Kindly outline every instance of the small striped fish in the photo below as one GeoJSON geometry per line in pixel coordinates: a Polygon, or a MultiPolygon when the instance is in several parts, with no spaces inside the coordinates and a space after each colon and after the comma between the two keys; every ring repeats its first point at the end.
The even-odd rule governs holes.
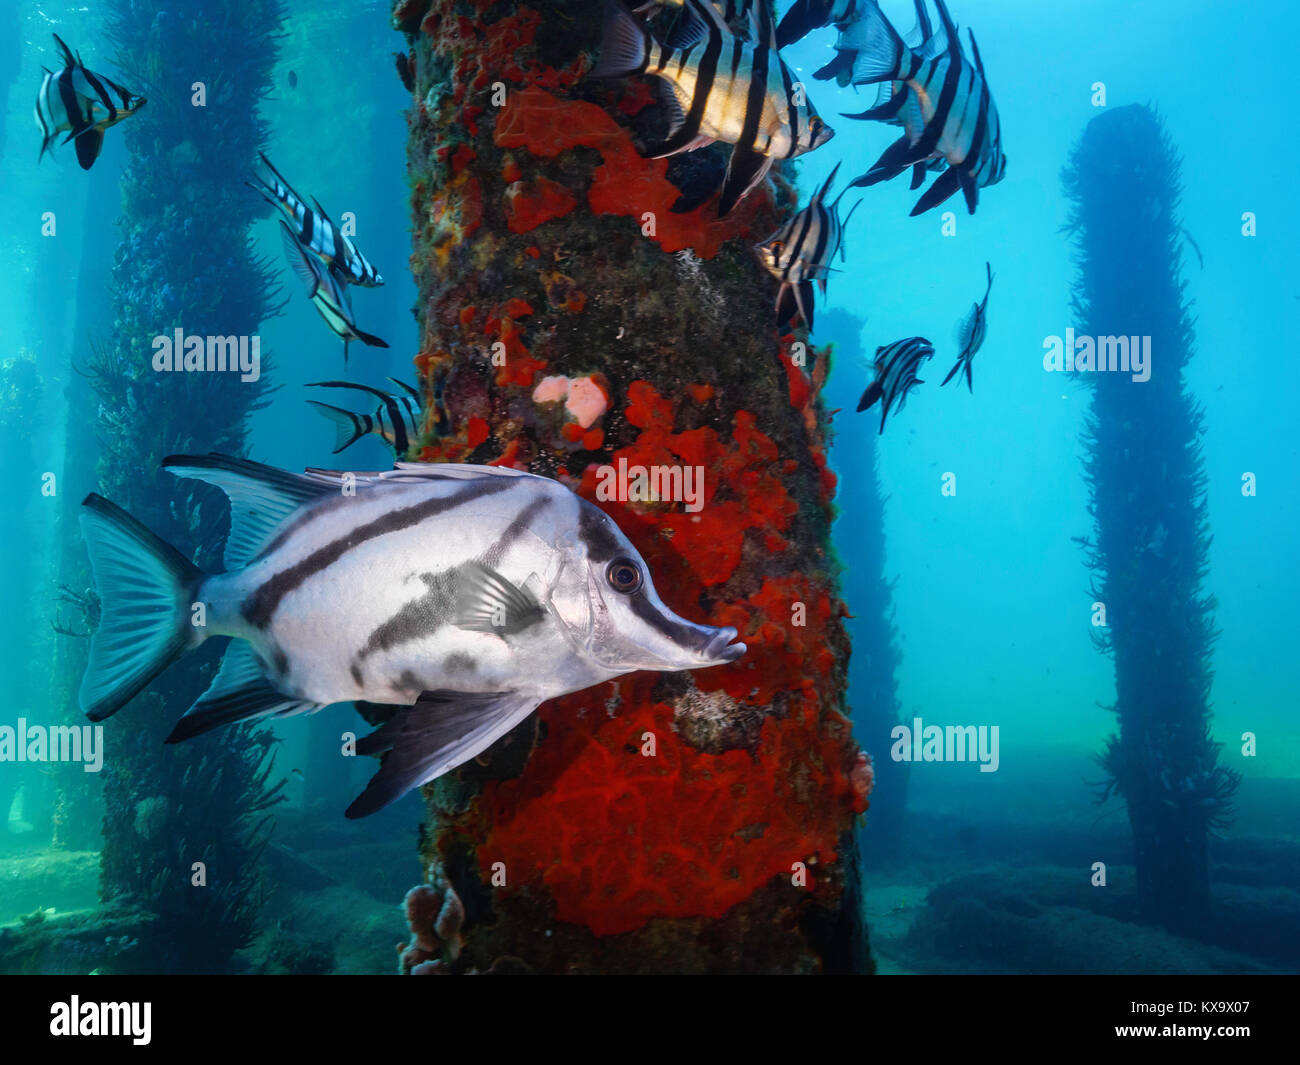
{"type": "Polygon", "coordinates": [[[348,356],[348,346],[353,339],[360,340],[366,345],[387,348],[388,344],[380,338],[363,331],[356,325],[347,289],[334,270],[321,261],[314,253],[300,243],[293,230],[281,219],[281,235],[287,261],[303,283],[314,306],[330,328],[344,343],[344,362],[346,367],[348,356]]]}
{"type": "Polygon", "coordinates": [[[82,169],[89,170],[102,150],[104,131],[138,110],[146,101],[105,76],[96,74],[85,67],[79,55],[75,55],[56,33],[54,37],[65,65],[55,73],[43,67],[44,77],[35,105],[35,119],[42,132],[42,144],[38,161],[52,147],[58,134],[66,132],[67,136],[62,143],[74,140],[78,162],[82,169]]]}
{"type": "Polygon", "coordinates": [[[388,378],[405,391],[406,395],[393,395],[363,384],[341,381],[312,382],[308,387],[327,387],[352,389],[378,397],[381,404],[370,414],[360,414],[324,403],[308,400],[309,404],[334,423],[337,432],[333,454],[337,454],[372,432],[390,444],[398,458],[405,457],[411,445],[420,438],[423,415],[420,407],[421,395],[417,389],[394,378],[388,378]]]}
{"type": "Polygon", "coordinates": [[[770,0],[756,0],[753,11],[758,38],[746,43],[733,33],[717,8],[706,0],[685,0],[686,17],[669,43],[661,43],[621,0],[608,0],[600,62],[592,76],[610,78],[642,73],[656,76],[665,84],[660,96],[669,114],[671,134],[652,154],[658,159],[719,141],[733,145],[719,200],[718,217],[726,216],[739,200],[764,179],[774,160],[790,158],[810,151],[829,141],[834,131],[818,116],[807,95],[777,52],[770,0]]]}
{"type": "Polygon", "coordinates": [[[813,281],[817,281],[825,295],[827,274],[837,250],[843,260],[843,230],[857,205],[856,203],[842,223],[838,216],[839,197],[828,205],[825,198],[839,168],[838,162],[808,205],[792,216],[772,237],[755,247],[763,264],[780,282],[777,300],[778,329],[785,330],[798,315],[812,330],[814,309],[813,281]]]}
{"type": "Polygon", "coordinates": [[[875,366],[876,378],[864,392],[857,407],[858,412],[868,409],[878,401],[882,401],[880,433],[883,433],[886,418],[891,410],[899,411],[904,407],[907,393],[917,385],[925,382],[915,375],[922,362],[934,356],[934,346],[924,337],[912,337],[878,348],[875,366]]]}
{"type": "Polygon", "coordinates": [[[693,624],[670,611],[657,595],[644,560],[607,514],[554,480],[506,468],[447,464],[404,464],[378,475],[312,471],[298,476],[239,458],[172,456],[162,466],[176,475],[221,487],[231,502],[231,526],[222,573],[206,574],[120,508],[93,493],[82,503],[81,522],[102,607],[80,693],[81,707],[93,721],[107,718],[147,686],[168,665],[212,635],[232,637],[214,681],[175,726],[167,742],[180,741],[228,723],[314,711],[331,704],[359,700],[398,707],[392,719],[357,744],[358,754],[387,754],[380,769],[346,816],[363,817],[481,753],[525,718],[542,702],[636,670],[686,671],[732,662],[746,652],[734,628],[693,624]],[[190,623],[197,603],[205,604],[205,625],[190,623]]]}
{"type": "Polygon", "coordinates": [[[957,30],[944,0],[935,0],[943,31],[930,37],[919,51],[908,47],[872,0],[865,0],[861,18],[852,29],[856,53],[853,84],[902,83],[906,92],[892,87],[888,99],[862,114],[846,116],[861,119],[898,120],[906,131],[854,185],[869,186],[888,179],[917,164],[941,158],[949,164],[912,209],[913,217],[937,206],[961,188],[971,214],[976,210],[979,188],[996,184],[1005,176],[1006,156],[1002,150],[1000,124],[973,33],[968,33],[975,63],[966,60],[957,30]]]}
{"type": "Polygon", "coordinates": [[[262,152],[259,157],[272,176],[272,182],[245,182],[268,202],[282,212],[300,244],[308,249],[333,270],[341,282],[365,287],[377,287],[384,284],[383,277],[331,220],[317,201],[312,199],[313,208],[309,208],[262,152]]]}
{"type": "Polygon", "coordinates": [[[972,370],[972,359],[984,342],[987,330],[987,305],[993,279],[990,263],[986,262],[987,285],[985,295],[981,301],[973,304],[971,309],[958,324],[957,337],[959,352],[957,361],[941,383],[941,387],[946,384],[963,368],[969,391],[973,393],[972,370]]]}

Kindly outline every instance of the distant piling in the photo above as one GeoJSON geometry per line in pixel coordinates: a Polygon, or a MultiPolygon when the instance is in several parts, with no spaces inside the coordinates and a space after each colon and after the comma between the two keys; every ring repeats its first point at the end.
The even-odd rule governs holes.
{"type": "Polygon", "coordinates": [[[1147,916],[1178,930],[1202,926],[1211,904],[1206,838],[1228,816],[1239,775],[1218,763],[1219,746],[1210,737],[1214,597],[1204,590],[1209,537],[1201,446],[1202,414],[1183,377],[1194,350],[1192,321],[1181,281],[1183,235],[1179,219],[1180,159],[1159,117],[1148,107],[1130,106],[1108,110],[1088,124],[1063,173],[1078,268],[1073,304],[1075,333],[1080,337],[1150,337],[1149,380],[1122,372],[1080,372],[1075,375],[1092,393],[1083,446],[1095,531],[1083,542],[1091,570],[1095,643],[1115,662],[1117,732],[1111,736],[1100,759],[1108,775],[1104,792],[1124,798],[1132,827],[1140,897],[1147,916]]]}

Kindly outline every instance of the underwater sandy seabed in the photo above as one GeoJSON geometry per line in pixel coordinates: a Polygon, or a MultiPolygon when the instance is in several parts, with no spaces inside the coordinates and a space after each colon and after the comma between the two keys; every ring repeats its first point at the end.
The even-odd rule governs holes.
{"type": "MultiPolygon", "coordinates": [[[[1129,825],[1120,804],[1097,807],[1079,770],[1081,751],[1045,751],[1032,766],[1019,765],[1015,776],[946,773],[940,784],[918,792],[906,820],[906,843],[897,858],[883,860],[870,853],[870,837],[865,835],[865,913],[878,974],[1147,973],[1295,973],[1300,960],[1300,779],[1248,777],[1239,789],[1235,827],[1210,843],[1216,918],[1200,940],[1176,935],[1138,917],[1129,825]],[[1107,887],[1091,887],[1091,866],[1097,860],[1107,864],[1107,887]]],[[[421,879],[413,839],[392,833],[376,843],[361,825],[341,823],[323,808],[280,808],[276,832],[268,854],[263,929],[253,944],[237,954],[231,971],[247,973],[396,974],[398,952],[409,935],[400,904],[406,890],[421,879]]],[[[0,837],[0,945],[10,957],[15,940],[39,925],[41,948],[22,957],[22,973],[111,973],[131,969],[133,917],[98,903],[99,852],[50,849],[10,834],[0,837]]]]}

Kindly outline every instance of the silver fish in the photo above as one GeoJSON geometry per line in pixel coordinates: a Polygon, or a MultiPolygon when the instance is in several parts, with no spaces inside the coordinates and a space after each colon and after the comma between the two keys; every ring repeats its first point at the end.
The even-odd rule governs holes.
{"type": "Polygon", "coordinates": [[[309,207],[263,153],[259,152],[259,157],[272,176],[272,182],[245,182],[271,205],[281,211],[299,243],[309,250],[334,271],[341,282],[362,287],[378,287],[384,284],[384,278],[356,247],[353,241],[332,222],[317,200],[312,199],[313,207],[309,207]]]}
{"type": "Polygon", "coordinates": [[[908,47],[872,0],[865,0],[860,19],[853,27],[855,57],[852,84],[902,83],[906,92],[892,86],[889,98],[868,111],[847,117],[888,121],[897,119],[906,131],[853,186],[870,186],[938,156],[949,164],[912,209],[913,217],[935,207],[961,188],[970,213],[976,210],[979,189],[1002,181],[1008,163],[1002,148],[1000,122],[973,33],[968,32],[974,63],[965,58],[957,29],[944,0],[935,0],[942,30],[930,36],[919,51],[908,47]]]}
{"type": "Polygon", "coordinates": [[[56,33],[54,39],[59,48],[64,64],[56,73],[44,68],[44,76],[35,105],[35,119],[42,132],[42,143],[38,162],[52,146],[59,133],[68,132],[63,144],[74,139],[79,166],[86,170],[91,168],[102,148],[104,131],[132,114],[146,103],[146,99],[131,92],[105,76],[91,72],[56,33]]]}
{"type": "Polygon", "coordinates": [[[303,245],[285,221],[280,220],[281,235],[287,261],[303,283],[314,306],[330,328],[344,343],[344,362],[347,363],[349,343],[356,338],[367,345],[386,348],[390,346],[384,340],[359,328],[356,324],[346,286],[340,279],[335,270],[327,265],[309,249],[303,245]]]}
{"type": "Polygon", "coordinates": [[[973,358],[984,342],[987,331],[987,308],[993,277],[990,264],[986,261],[986,273],[987,277],[986,292],[982,300],[972,305],[971,309],[958,324],[957,337],[959,352],[957,361],[941,383],[941,387],[946,384],[963,368],[969,391],[973,392],[972,371],[973,358]]]}
{"type": "Polygon", "coordinates": [[[420,439],[422,418],[421,395],[417,389],[394,378],[388,378],[404,391],[405,395],[394,395],[366,385],[343,381],[310,382],[309,387],[325,387],[349,389],[366,393],[380,399],[380,405],[370,414],[361,414],[328,404],[309,400],[308,403],[335,425],[336,434],[334,454],[341,452],[363,437],[372,433],[379,436],[392,447],[398,459],[405,456],[412,443],[420,439]]]}
{"type": "Polygon", "coordinates": [[[828,205],[825,198],[839,168],[838,162],[824,183],[808,204],[793,216],[771,237],[756,247],[763,265],[781,282],[777,299],[778,329],[785,329],[798,314],[812,330],[814,310],[813,281],[817,282],[825,295],[827,274],[837,250],[843,260],[843,230],[856,208],[856,203],[842,223],[838,216],[839,197],[828,205]]]}
{"type": "Polygon", "coordinates": [[[610,517],[554,480],[505,468],[447,464],[399,464],[392,472],[351,474],[311,470],[299,476],[235,457],[168,457],[164,469],[221,487],[232,502],[223,573],[206,574],[120,508],[96,494],[85,498],[80,518],[102,607],[80,693],[81,706],[93,721],[112,715],[176,659],[212,635],[233,637],[211,686],[175,725],[169,743],[236,721],[291,715],[356,700],[400,706],[393,718],[357,744],[358,754],[388,752],[382,766],[346,815],[363,817],[479,754],[530,714],[542,702],[639,669],[671,671],[704,668],[733,661],[746,652],[734,628],[698,625],[673,614],[658,597],[645,562],[610,517]],[[191,624],[198,603],[205,604],[205,625],[191,624]]]}

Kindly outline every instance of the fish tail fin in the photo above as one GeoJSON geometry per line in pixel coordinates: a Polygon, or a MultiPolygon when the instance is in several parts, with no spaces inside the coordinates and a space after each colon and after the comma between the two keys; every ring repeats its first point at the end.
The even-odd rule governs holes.
{"type": "Polygon", "coordinates": [[[619,78],[645,70],[654,39],[649,30],[631,11],[622,0],[606,0],[599,62],[591,72],[593,78],[619,78]]]}
{"type": "Polygon", "coordinates": [[[958,361],[953,366],[941,383],[940,387],[944,387],[963,366],[963,360],[959,357],[958,361]]]}
{"type": "Polygon", "coordinates": [[[79,521],[87,544],[96,589],[100,602],[100,620],[90,643],[89,660],[80,690],[80,705],[90,719],[98,721],[110,716],[203,637],[190,623],[190,609],[204,575],[189,560],[121,508],[96,494],[89,494],[83,502],[79,521]]]}
{"type": "Polygon", "coordinates": [[[841,35],[843,39],[838,47],[845,51],[856,52],[852,70],[852,84],[869,84],[898,79],[898,75],[903,71],[904,58],[911,53],[902,38],[873,0],[866,1],[859,19],[841,35]]]}
{"type": "Polygon", "coordinates": [[[368,431],[358,415],[351,411],[320,402],[308,400],[309,404],[334,424],[336,433],[333,453],[338,454],[364,436],[368,431]]]}

